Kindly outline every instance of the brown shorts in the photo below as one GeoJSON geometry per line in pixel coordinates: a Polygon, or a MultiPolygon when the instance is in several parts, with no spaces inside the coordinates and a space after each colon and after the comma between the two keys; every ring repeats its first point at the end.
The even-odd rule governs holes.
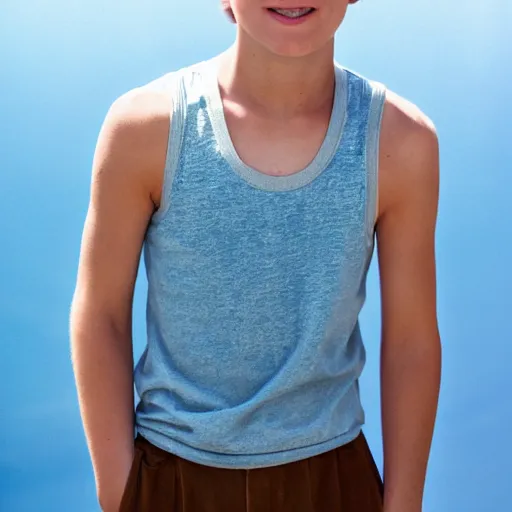
{"type": "Polygon", "coordinates": [[[135,440],[135,456],[119,512],[382,512],[383,490],[382,482],[364,435],[360,434],[356,440],[344,446],[317,456],[295,462],[267,468],[246,469],[223,469],[197,464],[168,453],[154,446],[140,436],[135,440]]]}

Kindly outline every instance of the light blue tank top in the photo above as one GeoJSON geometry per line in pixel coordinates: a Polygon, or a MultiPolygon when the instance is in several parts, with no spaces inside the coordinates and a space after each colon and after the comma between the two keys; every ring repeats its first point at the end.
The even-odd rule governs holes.
{"type": "Polygon", "coordinates": [[[358,319],[364,301],[366,276],[373,251],[377,187],[378,140],[386,88],[336,64],[336,87],[332,114],[326,137],[316,157],[304,170],[287,177],[267,176],[245,165],[237,154],[227,130],[217,79],[215,59],[163,76],[152,84],[174,91],[174,104],[161,207],[152,219],[146,236],[144,253],[148,282],[147,321],[148,345],[135,369],[135,383],[140,399],[136,412],[136,431],[155,445],[188,460],[207,465],[230,468],[251,468],[271,466],[311,457],[352,441],[359,434],[365,419],[357,383],[366,360],[358,319]]]}

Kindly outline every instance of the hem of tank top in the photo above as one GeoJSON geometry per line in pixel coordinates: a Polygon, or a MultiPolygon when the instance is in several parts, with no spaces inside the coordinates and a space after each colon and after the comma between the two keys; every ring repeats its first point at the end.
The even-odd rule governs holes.
{"type": "Polygon", "coordinates": [[[366,182],[367,196],[367,200],[365,216],[365,231],[368,245],[372,243],[374,236],[378,212],[379,180],[379,160],[380,140],[382,124],[383,112],[386,96],[386,87],[379,82],[368,80],[371,90],[371,94],[366,137],[365,166],[367,175],[366,182]]]}
{"type": "Polygon", "coordinates": [[[286,450],[253,454],[243,454],[214,452],[200,449],[170,438],[153,430],[140,426],[136,426],[137,433],[158,448],[168,453],[197,464],[213,467],[228,469],[251,469],[266,468],[295,462],[317,456],[348,444],[353,441],[361,434],[364,425],[360,425],[344,433],[322,442],[286,450]]]}
{"type": "Polygon", "coordinates": [[[158,223],[166,214],[170,207],[172,188],[175,177],[179,164],[184,136],[185,120],[185,91],[183,81],[183,73],[178,71],[173,74],[169,88],[172,102],[170,113],[171,114],[168,139],[161,194],[160,207],[152,214],[151,223],[158,223]]]}

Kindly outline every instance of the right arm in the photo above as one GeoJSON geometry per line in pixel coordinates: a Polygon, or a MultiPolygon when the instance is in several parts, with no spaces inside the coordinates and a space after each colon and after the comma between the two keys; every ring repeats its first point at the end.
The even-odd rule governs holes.
{"type": "Polygon", "coordinates": [[[133,458],[134,444],[134,411],[132,333],[132,305],[134,288],[144,237],[150,218],[159,204],[169,129],[169,100],[162,94],[140,90],[132,91],[115,101],[106,118],[99,136],[93,164],[90,202],[83,234],[78,273],[71,313],[71,339],[72,357],[82,420],[93,465],[98,497],[104,512],[117,512],[133,458]]]}

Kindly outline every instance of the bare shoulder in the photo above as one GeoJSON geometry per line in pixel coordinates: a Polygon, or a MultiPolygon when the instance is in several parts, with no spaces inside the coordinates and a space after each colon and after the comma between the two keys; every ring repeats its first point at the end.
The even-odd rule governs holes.
{"type": "Polygon", "coordinates": [[[168,91],[162,87],[153,86],[153,82],[140,87],[134,88],[123,94],[114,101],[109,110],[108,115],[111,119],[116,121],[119,126],[131,127],[136,130],[152,128],[157,121],[169,120],[169,116],[171,103],[171,96],[168,91]]]}
{"type": "Polygon", "coordinates": [[[388,90],[386,94],[386,101],[383,114],[380,146],[379,169],[379,215],[383,212],[394,204],[413,199],[420,190],[432,189],[435,193],[439,178],[439,146],[436,128],[433,122],[417,105],[393,92],[388,90]]]}
{"type": "Polygon", "coordinates": [[[150,193],[158,204],[166,157],[172,107],[172,95],[169,91],[153,87],[151,83],[124,93],[113,102],[105,118],[99,137],[95,155],[95,172],[107,172],[113,175],[119,174],[119,179],[128,180],[134,185],[150,193]]]}

